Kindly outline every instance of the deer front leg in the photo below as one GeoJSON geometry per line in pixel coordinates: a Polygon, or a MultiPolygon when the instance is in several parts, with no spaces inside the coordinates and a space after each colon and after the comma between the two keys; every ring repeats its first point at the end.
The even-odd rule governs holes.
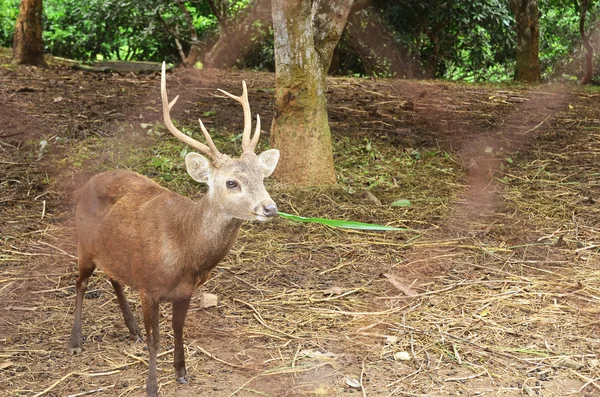
{"type": "Polygon", "coordinates": [[[160,345],[159,324],[159,304],[158,300],[153,299],[142,293],[142,305],[144,322],[146,333],[147,345],[149,353],[149,364],[147,381],[146,386],[146,395],[149,397],[158,397],[158,392],[157,377],[156,373],[157,369],[157,356],[160,345]]]}
{"type": "Polygon", "coordinates": [[[174,336],[174,367],[177,381],[182,384],[187,384],[187,375],[185,363],[185,358],[183,340],[183,328],[186,316],[190,303],[190,298],[176,301],[173,302],[172,325],[174,336]]]}
{"type": "Polygon", "coordinates": [[[137,341],[141,341],[142,339],[141,331],[133,314],[124,293],[123,288],[119,283],[111,279],[110,281],[114,289],[127,327],[130,333],[130,339],[137,341]]]}

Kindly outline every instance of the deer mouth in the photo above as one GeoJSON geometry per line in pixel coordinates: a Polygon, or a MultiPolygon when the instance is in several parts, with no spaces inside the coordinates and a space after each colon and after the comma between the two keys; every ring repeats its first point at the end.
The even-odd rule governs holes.
{"type": "Polygon", "coordinates": [[[255,221],[256,220],[257,220],[261,222],[266,222],[270,221],[276,217],[277,217],[277,213],[273,215],[267,216],[266,215],[254,212],[250,213],[253,215],[255,221]]]}

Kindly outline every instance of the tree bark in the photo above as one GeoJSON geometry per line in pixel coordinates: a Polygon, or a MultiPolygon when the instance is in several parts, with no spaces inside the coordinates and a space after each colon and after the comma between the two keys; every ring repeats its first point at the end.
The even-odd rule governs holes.
{"type": "Polygon", "coordinates": [[[511,0],[510,4],[512,10],[515,15],[517,35],[517,48],[516,61],[515,80],[530,83],[539,83],[540,79],[539,48],[539,28],[538,19],[539,13],[537,0],[511,0]]]}
{"type": "Polygon", "coordinates": [[[333,51],[339,40],[352,4],[352,0],[272,0],[272,12],[275,43],[276,85],[276,95],[275,108],[271,131],[271,145],[280,150],[281,160],[274,176],[282,182],[302,186],[334,184],[336,180],[332,152],[331,137],[326,106],[326,74],[333,55],[333,51]]]}
{"type": "Polygon", "coordinates": [[[585,50],[586,50],[585,58],[586,58],[584,74],[579,83],[581,85],[585,85],[589,84],[592,80],[593,76],[593,59],[594,49],[590,39],[590,37],[598,26],[598,24],[591,28],[589,34],[586,33],[585,28],[585,24],[588,6],[588,0],[582,0],[580,6],[580,21],[579,28],[585,50]]]}
{"type": "Polygon", "coordinates": [[[43,9],[42,0],[22,0],[20,4],[20,9],[15,28],[13,44],[13,63],[19,64],[41,66],[47,66],[44,59],[42,33],[42,11],[43,9]]]}
{"type": "Polygon", "coordinates": [[[271,0],[257,0],[253,5],[250,13],[241,24],[231,31],[220,30],[221,34],[218,41],[213,46],[205,57],[204,62],[205,66],[209,68],[219,68],[226,69],[232,67],[238,59],[244,58],[253,48],[252,44],[265,29],[259,28],[262,26],[267,26],[271,24],[271,0]]]}

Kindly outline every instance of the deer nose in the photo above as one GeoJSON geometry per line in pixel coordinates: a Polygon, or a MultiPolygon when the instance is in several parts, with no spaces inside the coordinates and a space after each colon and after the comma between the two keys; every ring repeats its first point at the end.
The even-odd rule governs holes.
{"type": "Polygon", "coordinates": [[[277,208],[276,204],[272,203],[265,206],[263,206],[263,215],[267,217],[272,217],[276,215],[277,215],[277,208]]]}

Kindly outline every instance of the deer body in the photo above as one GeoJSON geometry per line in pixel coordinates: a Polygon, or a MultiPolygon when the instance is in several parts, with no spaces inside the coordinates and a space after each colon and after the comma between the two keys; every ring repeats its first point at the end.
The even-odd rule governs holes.
{"type": "Polygon", "coordinates": [[[209,271],[217,265],[227,253],[235,240],[242,221],[223,216],[212,208],[206,197],[196,202],[167,190],[144,176],[132,172],[115,170],[95,176],[78,192],[76,208],[76,220],[80,252],[93,257],[93,261],[110,279],[129,286],[143,293],[148,293],[162,301],[169,301],[190,297],[194,291],[198,281],[203,281],[209,271]],[[126,241],[135,244],[134,249],[126,241]]]}
{"type": "Polygon", "coordinates": [[[206,282],[210,272],[228,253],[243,222],[247,220],[267,221],[277,214],[277,208],[264,187],[263,179],[273,172],[279,157],[279,152],[273,148],[256,156],[253,151],[260,132],[260,120],[257,116],[257,127],[254,136],[250,136],[250,113],[245,82],[243,95],[239,97],[223,92],[241,103],[244,109],[245,123],[242,141],[243,153],[240,159],[232,159],[218,152],[202,123],[201,128],[208,142],[207,146],[184,135],[172,123],[169,113],[177,98],[168,104],[164,63],[161,86],[165,124],[170,132],[181,140],[208,155],[211,161],[198,153],[188,153],[185,160],[188,173],[195,180],[209,184],[209,190],[202,199],[196,202],[172,192],[140,174],[120,170],[110,171],[94,176],[77,192],[75,213],[78,242],[78,258],[79,274],[76,283],[75,319],[71,334],[70,347],[72,353],[81,353],[83,340],[81,327],[83,298],[89,278],[97,266],[105,272],[114,288],[131,338],[141,339],[141,332],[124,294],[122,285],[127,285],[140,292],[149,356],[149,366],[146,390],[147,396],[157,396],[156,360],[160,342],[159,329],[159,302],[173,302],[174,364],[177,381],[187,383],[183,343],[183,326],[191,298],[196,288],[206,282]]]}

